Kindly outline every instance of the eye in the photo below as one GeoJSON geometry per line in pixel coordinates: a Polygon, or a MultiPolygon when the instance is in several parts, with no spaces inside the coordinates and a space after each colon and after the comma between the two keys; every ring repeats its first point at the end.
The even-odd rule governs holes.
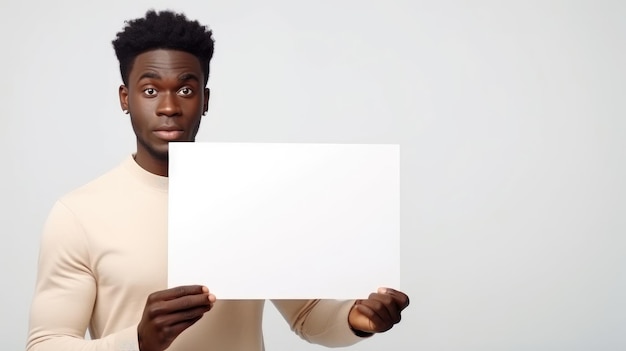
{"type": "Polygon", "coordinates": [[[193,92],[193,90],[191,88],[187,87],[182,87],[178,92],[178,94],[184,96],[188,96],[192,94],[193,92]]]}
{"type": "Polygon", "coordinates": [[[150,96],[155,96],[157,93],[156,89],[152,88],[147,88],[143,91],[145,95],[150,96]]]}

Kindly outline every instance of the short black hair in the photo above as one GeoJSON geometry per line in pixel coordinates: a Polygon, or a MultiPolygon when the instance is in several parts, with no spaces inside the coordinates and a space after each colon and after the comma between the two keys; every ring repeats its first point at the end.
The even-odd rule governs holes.
{"type": "Polygon", "coordinates": [[[204,85],[208,81],[210,61],[214,51],[214,41],[211,30],[196,21],[188,20],[184,14],[170,11],[159,11],[149,10],[143,18],[126,21],[126,25],[122,31],[117,34],[116,38],[112,43],[119,62],[121,76],[124,84],[128,84],[128,78],[136,56],[144,52],[157,49],[167,49],[185,51],[197,57],[201,64],[204,74],[204,85]]]}

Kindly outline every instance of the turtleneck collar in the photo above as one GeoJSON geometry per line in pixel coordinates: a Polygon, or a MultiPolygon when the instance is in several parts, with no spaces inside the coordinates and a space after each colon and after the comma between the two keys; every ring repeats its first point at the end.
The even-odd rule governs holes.
{"type": "Polygon", "coordinates": [[[139,165],[137,163],[131,154],[123,163],[123,167],[128,171],[141,183],[161,191],[168,192],[168,177],[157,175],[149,172],[144,169],[139,165]]]}

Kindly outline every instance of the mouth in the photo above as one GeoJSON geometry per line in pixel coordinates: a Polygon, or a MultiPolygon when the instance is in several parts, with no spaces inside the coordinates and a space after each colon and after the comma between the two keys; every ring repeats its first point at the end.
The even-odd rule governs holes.
{"type": "Polygon", "coordinates": [[[167,141],[174,141],[181,138],[183,136],[184,132],[181,130],[156,130],[152,132],[160,139],[167,141]]]}

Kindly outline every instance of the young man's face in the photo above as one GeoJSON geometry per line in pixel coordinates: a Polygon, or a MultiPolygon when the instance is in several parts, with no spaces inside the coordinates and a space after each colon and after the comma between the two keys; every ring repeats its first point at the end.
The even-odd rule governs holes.
{"type": "Polygon", "coordinates": [[[119,95],[122,108],[129,111],[132,125],[137,139],[137,149],[136,160],[142,166],[151,171],[151,164],[166,164],[168,159],[168,143],[179,141],[194,141],[199,128],[202,115],[208,108],[209,91],[204,86],[204,74],[199,60],[193,55],[184,51],[158,49],[146,52],[136,57],[128,78],[128,86],[120,86],[119,95]]]}

